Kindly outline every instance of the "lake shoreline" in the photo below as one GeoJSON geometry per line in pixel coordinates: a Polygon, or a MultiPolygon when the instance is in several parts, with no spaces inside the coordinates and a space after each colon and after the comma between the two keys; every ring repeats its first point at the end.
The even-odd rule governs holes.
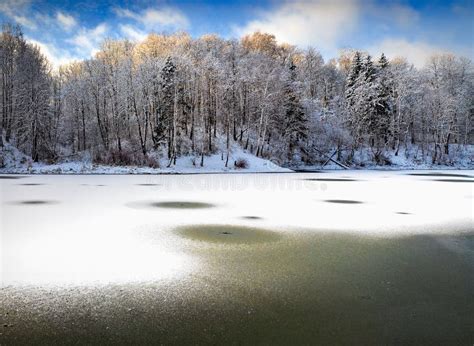
{"type": "Polygon", "coordinates": [[[219,170],[206,170],[193,172],[167,171],[158,170],[152,171],[146,169],[143,172],[135,167],[131,168],[124,166],[111,166],[110,171],[99,169],[82,172],[74,171],[64,171],[58,172],[54,170],[33,171],[23,170],[16,170],[12,171],[3,169],[0,169],[0,175],[10,175],[14,176],[19,175],[33,176],[44,175],[98,175],[133,175],[137,176],[142,175],[150,176],[155,175],[210,175],[217,174],[221,175],[244,174],[268,174],[321,173],[326,173],[377,172],[402,172],[407,171],[414,172],[418,171],[423,172],[431,171],[435,172],[450,171],[472,171],[474,167],[448,167],[444,166],[436,167],[414,167],[410,168],[402,167],[381,167],[363,168],[337,169],[314,169],[309,170],[298,168],[287,168],[281,171],[255,171],[243,169],[234,169],[225,171],[219,170]],[[114,171],[117,169],[123,169],[123,171],[114,171]]]}

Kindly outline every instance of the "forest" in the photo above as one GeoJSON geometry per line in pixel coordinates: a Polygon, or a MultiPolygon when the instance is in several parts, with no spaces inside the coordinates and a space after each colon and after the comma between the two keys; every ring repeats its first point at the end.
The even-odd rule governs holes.
{"type": "Polygon", "coordinates": [[[394,157],[404,157],[416,163],[455,165],[474,141],[473,126],[474,102],[474,70],[470,59],[445,53],[432,56],[423,68],[416,68],[401,56],[390,60],[384,55],[373,57],[366,52],[353,49],[342,50],[338,57],[325,61],[317,50],[278,43],[273,35],[259,32],[236,39],[223,39],[216,35],[207,35],[195,38],[184,32],[169,34],[150,33],[141,43],[117,39],[106,39],[94,57],[57,67],[51,65],[39,49],[24,38],[20,27],[4,23],[0,37],[1,111],[0,148],[8,143],[35,160],[49,163],[86,157],[99,164],[159,167],[160,162],[172,167],[180,156],[195,156],[197,165],[204,166],[208,155],[220,154],[227,168],[230,153],[237,146],[248,152],[287,167],[321,164],[331,157],[349,166],[391,165],[394,157]]]}

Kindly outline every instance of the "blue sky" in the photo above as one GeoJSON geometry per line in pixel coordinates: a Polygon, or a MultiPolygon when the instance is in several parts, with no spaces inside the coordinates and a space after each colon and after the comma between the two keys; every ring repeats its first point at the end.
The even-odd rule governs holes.
{"type": "Polygon", "coordinates": [[[195,37],[208,33],[216,33],[226,38],[238,37],[257,30],[273,33],[280,42],[287,42],[301,47],[314,46],[328,59],[337,56],[340,49],[349,48],[363,49],[378,55],[383,51],[390,57],[402,55],[417,66],[422,66],[428,56],[437,52],[451,52],[474,59],[474,0],[460,1],[395,1],[373,0],[249,1],[185,0],[175,1],[153,0],[120,0],[116,1],[66,0],[0,0],[0,20],[21,24],[27,39],[39,45],[45,55],[56,65],[76,59],[88,58],[94,54],[105,37],[140,40],[149,32],[170,32],[185,30],[195,37]]]}

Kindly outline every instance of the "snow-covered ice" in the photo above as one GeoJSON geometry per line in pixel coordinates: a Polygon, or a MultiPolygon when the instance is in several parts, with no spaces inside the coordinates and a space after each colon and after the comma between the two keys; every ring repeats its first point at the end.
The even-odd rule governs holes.
{"type": "Polygon", "coordinates": [[[194,271],[199,262],[184,250],[191,244],[171,231],[178,226],[207,224],[257,226],[290,235],[317,232],[341,232],[388,237],[404,235],[466,232],[473,229],[473,171],[458,171],[434,172],[434,176],[426,175],[427,171],[385,172],[343,171],[317,174],[242,174],[109,176],[53,175],[10,176],[19,179],[0,179],[1,193],[3,283],[66,283],[115,282],[171,279],[194,271]],[[208,203],[211,208],[189,209],[157,208],[153,203],[172,201],[208,203]]]}
{"type": "Polygon", "coordinates": [[[231,342],[253,343],[257,334],[264,340],[274,338],[283,344],[303,344],[315,339],[324,344],[401,340],[402,344],[415,339],[452,344],[472,340],[472,329],[474,276],[473,233],[473,170],[436,172],[423,171],[383,172],[342,171],[327,173],[165,175],[0,175],[1,259],[0,315],[7,326],[2,331],[5,342],[46,344],[85,342],[150,344],[155,342],[188,344],[211,337],[231,342]]]}

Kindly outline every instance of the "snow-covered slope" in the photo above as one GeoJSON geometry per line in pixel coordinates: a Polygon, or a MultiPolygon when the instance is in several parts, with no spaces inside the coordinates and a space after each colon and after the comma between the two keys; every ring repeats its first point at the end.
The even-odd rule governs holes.
{"type": "MultiPolygon", "coordinates": [[[[383,155],[387,162],[385,165],[377,165],[373,159],[373,154],[369,148],[360,149],[355,152],[350,167],[356,169],[398,170],[434,169],[438,170],[443,169],[474,169],[474,145],[465,145],[459,146],[451,143],[450,148],[450,155],[444,155],[442,160],[439,160],[433,165],[431,153],[427,152],[424,155],[420,147],[414,145],[401,149],[397,156],[392,150],[387,150],[383,155]]],[[[323,167],[322,164],[318,165],[303,165],[291,167],[298,171],[331,170],[340,170],[344,169],[332,162],[330,162],[323,167]]],[[[345,152],[346,157],[348,152],[345,152]]]]}
{"type": "Polygon", "coordinates": [[[36,163],[12,146],[8,144],[0,152],[3,158],[3,167],[0,168],[0,173],[63,174],[148,174],[171,173],[208,173],[223,172],[232,173],[255,172],[291,172],[291,170],[277,165],[268,160],[257,157],[239,148],[234,148],[229,158],[228,167],[225,167],[225,154],[223,160],[221,154],[217,154],[204,157],[204,163],[203,167],[200,166],[201,158],[193,156],[184,156],[177,159],[176,165],[168,166],[168,160],[161,160],[160,165],[161,168],[155,168],[131,166],[117,166],[97,165],[90,162],[90,160],[80,161],[71,161],[54,164],[36,163]],[[241,159],[247,161],[247,168],[239,168],[235,167],[234,162],[241,159]]]}
{"type": "Polygon", "coordinates": [[[0,148],[0,172],[9,172],[14,173],[18,171],[27,171],[33,164],[33,160],[28,156],[19,151],[15,146],[5,143],[5,145],[0,148]]]}
{"type": "MultiPolygon", "coordinates": [[[[0,151],[0,173],[65,174],[149,174],[172,173],[212,173],[221,172],[232,173],[255,172],[291,172],[292,170],[278,166],[269,160],[259,158],[243,150],[237,146],[232,149],[227,168],[225,165],[225,154],[220,153],[204,157],[204,164],[201,168],[201,156],[184,156],[177,159],[176,165],[168,167],[169,161],[161,158],[160,168],[153,168],[140,166],[114,166],[91,163],[90,155],[83,155],[84,160],[78,159],[60,162],[55,164],[36,163],[29,157],[10,144],[7,143],[0,151]],[[247,162],[247,168],[236,168],[234,162],[242,159],[247,162]]],[[[443,164],[430,164],[431,158],[427,156],[423,157],[413,148],[403,151],[397,156],[390,152],[386,156],[391,165],[377,166],[372,160],[371,154],[368,149],[356,152],[352,168],[369,169],[396,170],[419,169],[472,169],[474,165],[474,145],[466,146],[460,149],[453,146],[453,158],[443,164]]],[[[332,170],[338,170],[342,168],[331,162],[323,167],[317,165],[309,166],[297,166],[291,167],[297,171],[332,170]]]]}

